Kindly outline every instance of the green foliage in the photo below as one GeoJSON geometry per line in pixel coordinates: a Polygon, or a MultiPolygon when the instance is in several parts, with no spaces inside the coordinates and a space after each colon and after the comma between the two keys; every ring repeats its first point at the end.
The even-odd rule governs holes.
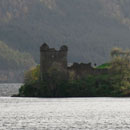
{"type": "Polygon", "coordinates": [[[38,82],[40,79],[40,65],[36,65],[38,66],[32,68],[28,71],[26,72],[24,76],[24,80],[25,84],[30,84],[38,82]]]}
{"type": "Polygon", "coordinates": [[[106,63],[101,65],[95,68],[99,69],[109,69],[110,67],[110,63],[106,63]]]}
{"type": "Polygon", "coordinates": [[[107,96],[112,96],[111,92],[114,90],[109,86],[111,86],[109,80],[110,77],[107,75],[103,75],[105,74],[96,76],[91,75],[79,80],[74,80],[76,81],[71,82],[71,84],[69,88],[70,88],[70,95],[74,96],[75,97],[96,97],[94,96],[98,97],[107,96]]]}
{"type": "Polygon", "coordinates": [[[119,48],[114,48],[111,53],[112,58],[111,65],[111,70],[110,68],[111,73],[111,77],[112,85],[115,89],[116,90],[115,94],[118,95],[122,96],[126,96],[130,95],[130,50],[125,50],[125,51],[119,48]]]}
{"type": "MultiPolygon", "coordinates": [[[[112,91],[114,91],[112,87],[111,86],[110,88],[111,84],[109,81],[110,78],[109,75],[101,75],[95,76],[91,75],[78,80],[74,80],[60,79],[58,77],[58,80],[56,75],[51,75],[51,77],[50,78],[47,74],[43,81],[40,81],[36,80],[35,82],[31,82],[34,80],[28,81],[30,82],[25,83],[25,85],[20,88],[19,93],[20,96],[31,97],[83,97],[100,96],[113,96],[112,93],[112,91]]],[[[58,75],[58,72],[57,73],[58,75]]],[[[59,74],[60,76],[60,73],[59,74]]]]}
{"type": "Polygon", "coordinates": [[[75,78],[75,74],[73,71],[70,75],[69,79],[65,78],[68,76],[64,73],[64,71],[59,68],[60,66],[58,68],[54,67],[49,70],[44,77],[42,82],[39,80],[40,74],[40,66],[38,66],[27,73],[25,85],[21,87],[20,92],[19,90],[20,96],[24,96],[45,97],[109,97],[130,96],[130,51],[128,50],[124,51],[119,48],[117,48],[112,50],[111,55],[112,55],[112,59],[110,63],[106,63],[96,68],[100,69],[107,69],[109,70],[107,74],[88,75],[84,77],[77,79],[75,78]]]}

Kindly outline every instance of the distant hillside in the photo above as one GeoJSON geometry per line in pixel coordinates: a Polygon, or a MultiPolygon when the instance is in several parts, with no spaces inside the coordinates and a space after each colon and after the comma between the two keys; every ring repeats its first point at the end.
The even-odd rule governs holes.
{"type": "Polygon", "coordinates": [[[15,50],[9,47],[4,43],[1,40],[0,42],[0,82],[22,82],[23,80],[24,71],[29,69],[31,67],[36,65],[35,61],[34,60],[30,54],[28,53],[22,53],[17,50],[15,50]]]}
{"type": "Polygon", "coordinates": [[[0,41],[0,62],[1,60],[0,65],[0,66],[4,71],[4,69],[7,70],[17,70],[22,69],[20,70],[28,69],[32,66],[35,65],[35,61],[34,60],[31,56],[30,54],[26,53],[22,53],[17,50],[14,50],[10,48],[4,43],[0,41]]]}
{"type": "MultiPolygon", "coordinates": [[[[65,44],[69,46],[69,62],[77,61],[78,62],[91,62],[99,64],[109,61],[109,53],[111,49],[116,46],[126,48],[130,48],[130,1],[128,0],[0,0],[0,40],[8,45],[8,47],[19,51],[20,52],[25,52],[30,53],[37,63],[39,63],[39,48],[42,43],[45,42],[49,43],[50,46],[55,47],[65,44]]],[[[11,65],[5,64],[9,61],[5,60],[6,61],[1,60],[0,70],[2,66],[7,65],[9,69],[11,65]]],[[[21,66],[17,67],[21,69],[21,66]]]]}

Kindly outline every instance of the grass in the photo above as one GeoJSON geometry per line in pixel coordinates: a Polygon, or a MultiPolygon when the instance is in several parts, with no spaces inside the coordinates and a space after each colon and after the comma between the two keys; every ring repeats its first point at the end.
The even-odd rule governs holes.
{"type": "Polygon", "coordinates": [[[105,69],[110,68],[110,63],[106,63],[101,65],[100,65],[95,68],[99,69],[105,69]]]}

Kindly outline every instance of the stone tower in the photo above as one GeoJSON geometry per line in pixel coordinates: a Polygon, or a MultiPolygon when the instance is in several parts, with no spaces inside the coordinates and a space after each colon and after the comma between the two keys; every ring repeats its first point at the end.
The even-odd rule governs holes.
{"type": "Polygon", "coordinates": [[[60,50],[57,50],[53,48],[49,48],[49,47],[45,42],[40,48],[40,63],[41,69],[40,67],[41,71],[41,80],[43,76],[43,75],[49,71],[51,69],[49,68],[56,67],[61,70],[66,71],[67,71],[67,59],[68,47],[64,45],[65,46],[61,46],[60,50]]]}

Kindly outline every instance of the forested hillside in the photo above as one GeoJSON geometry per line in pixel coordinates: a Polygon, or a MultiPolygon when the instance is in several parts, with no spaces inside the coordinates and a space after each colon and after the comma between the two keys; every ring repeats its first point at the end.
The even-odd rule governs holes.
{"type": "MultiPolygon", "coordinates": [[[[7,46],[13,50],[17,50],[19,53],[27,53],[32,56],[36,63],[39,63],[39,47],[43,42],[47,42],[50,46],[55,47],[65,44],[69,46],[69,62],[77,61],[78,62],[91,62],[99,64],[103,63],[109,60],[109,53],[111,49],[116,46],[126,48],[130,48],[130,1],[128,0],[0,0],[0,41],[7,46]]],[[[7,66],[7,68],[11,68],[11,64],[15,64],[20,70],[21,66],[19,64],[18,67],[12,57],[9,63],[8,60],[10,55],[9,55],[0,61],[0,70],[3,66],[7,66]]],[[[18,62],[19,59],[14,59],[18,62]]]]}
{"type": "Polygon", "coordinates": [[[10,48],[4,43],[0,41],[0,66],[2,70],[15,70],[13,69],[17,70],[21,69],[22,70],[30,68],[30,67],[35,65],[35,62],[32,57],[29,53],[22,53],[17,50],[14,50],[10,48]]]}

